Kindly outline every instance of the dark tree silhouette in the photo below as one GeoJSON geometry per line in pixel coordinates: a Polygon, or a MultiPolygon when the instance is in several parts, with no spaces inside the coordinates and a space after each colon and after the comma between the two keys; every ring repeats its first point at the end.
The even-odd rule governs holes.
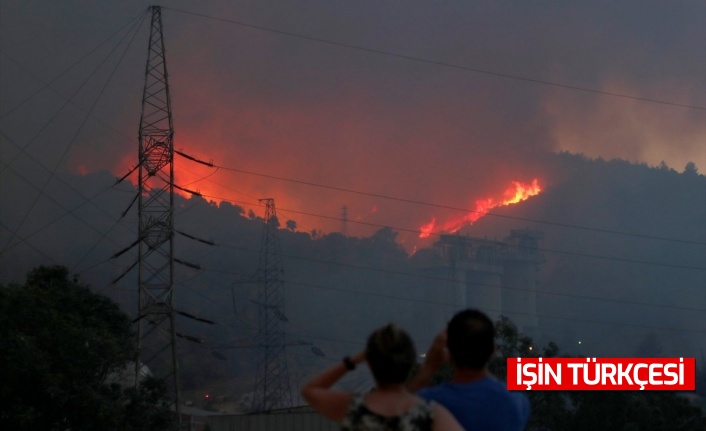
{"type": "Polygon", "coordinates": [[[172,417],[165,400],[166,388],[161,381],[149,379],[142,384],[139,390],[114,383],[105,383],[107,379],[124,369],[134,357],[136,344],[130,320],[111,299],[96,294],[76,279],[70,279],[66,267],[38,267],[29,273],[24,285],[0,286],[0,428],[16,430],[94,430],[98,429],[155,430],[165,429],[172,417]]]}

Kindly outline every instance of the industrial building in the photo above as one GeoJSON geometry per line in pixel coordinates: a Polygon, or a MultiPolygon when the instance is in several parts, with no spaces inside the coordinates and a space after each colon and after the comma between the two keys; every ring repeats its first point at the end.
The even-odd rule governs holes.
{"type": "Polygon", "coordinates": [[[432,284],[427,296],[428,300],[452,304],[460,308],[477,308],[485,312],[495,320],[501,315],[511,318],[522,332],[530,331],[537,327],[537,300],[536,295],[539,269],[544,260],[540,245],[544,234],[535,230],[523,229],[511,231],[509,236],[503,240],[494,240],[458,235],[442,235],[433,248],[435,256],[434,263],[423,269],[424,273],[439,281],[432,284]]]}

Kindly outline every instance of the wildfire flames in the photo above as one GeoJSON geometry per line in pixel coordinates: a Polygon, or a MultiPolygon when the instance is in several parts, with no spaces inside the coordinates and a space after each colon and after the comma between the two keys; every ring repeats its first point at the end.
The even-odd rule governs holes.
{"type": "Polygon", "coordinates": [[[420,238],[424,238],[429,237],[432,233],[443,232],[455,233],[467,224],[471,225],[494,208],[502,206],[506,206],[518,203],[526,200],[531,197],[539,194],[542,190],[539,184],[538,179],[534,179],[529,185],[518,181],[513,181],[501,197],[492,197],[481,199],[475,201],[475,209],[464,216],[460,218],[446,222],[443,226],[437,226],[436,218],[432,218],[430,222],[425,224],[420,227],[420,238]]]}

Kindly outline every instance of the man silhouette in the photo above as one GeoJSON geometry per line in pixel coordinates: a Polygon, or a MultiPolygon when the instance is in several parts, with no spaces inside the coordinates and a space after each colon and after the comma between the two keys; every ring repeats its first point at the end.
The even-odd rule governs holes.
{"type": "Polygon", "coordinates": [[[467,431],[519,431],[525,429],[529,418],[530,410],[529,400],[524,394],[508,391],[505,384],[492,376],[487,367],[490,359],[495,350],[495,330],[493,322],[483,312],[469,309],[457,313],[448,324],[447,328],[436,336],[419,371],[410,384],[411,389],[415,390],[427,386],[435,372],[446,362],[450,362],[453,368],[453,376],[449,382],[419,390],[418,395],[425,399],[437,402],[446,407],[467,431]]]}

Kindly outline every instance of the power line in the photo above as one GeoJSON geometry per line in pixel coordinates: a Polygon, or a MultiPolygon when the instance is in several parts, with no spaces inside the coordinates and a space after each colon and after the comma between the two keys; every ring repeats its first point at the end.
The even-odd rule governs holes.
{"type": "MultiPolygon", "coordinates": [[[[223,167],[225,169],[246,174],[264,177],[335,190],[381,198],[388,199],[440,208],[460,211],[468,213],[474,211],[466,209],[400,198],[373,193],[365,192],[313,183],[259,173],[223,167]]],[[[598,232],[643,238],[699,245],[706,245],[706,243],[694,241],[653,236],[648,235],[622,232],[618,231],[567,224],[555,222],[529,219],[520,217],[516,217],[493,213],[486,213],[490,216],[517,220],[527,222],[545,224],[569,228],[573,228],[593,231],[598,232]]],[[[211,17],[177,9],[171,9],[179,12],[188,13],[218,20],[224,20],[221,18],[211,17]]],[[[266,31],[274,30],[252,26],[266,31]]],[[[249,24],[232,22],[240,25],[249,26],[249,24]]],[[[47,83],[45,87],[50,86],[47,83]]],[[[301,35],[293,35],[298,37],[301,35]]]]}
{"type": "MultiPolygon", "coordinates": [[[[20,152],[13,157],[9,162],[11,165],[19,155],[25,152],[28,148],[58,116],[69,104],[76,106],[73,100],[83,88],[93,77],[108,60],[123,42],[124,42],[130,34],[128,31],[115,45],[110,51],[90,73],[82,82],[74,92],[68,97],[62,96],[65,100],[61,107],[54,113],[50,119],[45,122],[42,126],[23,147],[20,147],[20,152]]],[[[91,115],[92,107],[89,111],[82,109],[87,115],[84,119],[91,115]]],[[[138,30],[144,19],[138,22],[134,28],[138,30]]],[[[136,30],[130,42],[130,44],[138,32],[136,30]]],[[[127,50],[127,47],[120,59],[121,61],[127,50]]],[[[113,74],[117,67],[113,69],[113,74]]]]}
{"type": "MultiPolygon", "coordinates": [[[[391,299],[442,306],[457,309],[458,307],[453,304],[432,301],[420,299],[400,297],[393,295],[388,295],[375,292],[366,292],[340,288],[336,287],[323,286],[309,283],[285,280],[285,284],[290,284],[326,290],[337,291],[358,295],[371,296],[379,298],[391,299]]],[[[536,313],[537,317],[570,321],[618,326],[633,327],[655,330],[663,330],[681,332],[685,332],[706,333],[706,330],[681,328],[661,327],[627,323],[609,322],[592,319],[584,319],[573,317],[552,316],[544,314],[536,313]]],[[[664,307],[663,305],[640,303],[628,301],[586,297],[584,298],[595,300],[628,303],[636,305],[658,307],[664,307]]],[[[682,309],[690,311],[701,312],[705,310],[701,309],[673,306],[665,306],[669,308],[682,309]]],[[[369,268],[376,271],[397,273],[401,275],[418,276],[417,274],[405,273],[369,268]]],[[[536,291],[536,293],[563,296],[572,296],[552,292],[536,291]]],[[[453,281],[439,277],[421,276],[425,278],[431,278],[441,281],[453,281]]],[[[217,270],[208,270],[210,271],[231,274],[229,271],[217,270]]],[[[527,315],[530,313],[516,312],[512,312],[513,315],[527,315]]],[[[338,263],[338,265],[345,266],[350,266],[356,268],[365,268],[352,265],[338,263]]],[[[325,263],[332,263],[312,259],[300,258],[304,260],[310,260],[325,263]]],[[[513,289],[516,290],[527,290],[525,289],[513,289]]],[[[292,256],[286,256],[288,257],[299,258],[292,256]]]]}
{"type": "MultiPolygon", "coordinates": [[[[72,215],[83,224],[99,233],[101,233],[89,223],[76,215],[75,212],[84,205],[89,203],[104,214],[109,215],[109,213],[92,201],[114,187],[112,185],[89,197],[84,196],[81,192],[59,176],[55,177],[63,184],[78,195],[83,201],[71,209],[66,208],[51,195],[47,193],[22,175],[16,169],[1,160],[0,163],[4,165],[17,176],[39,191],[39,193],[44,195],[53,202],[64,209],[64,213],[60,215],[42,227],[29,234],[24,236],[25,240],[30,238],[59,221],[68,215],[72,215]]],[[[48,172],[51,172],[51,170],[33,157],[28,155],[36,164],[48,172]]],[[[0,131],[0,136],[4,137],[9,142],[17,146],[15,142],[0,131]]],[[[8,243],[0,255],[11,249],[14,245],[8,243]]],[[[103,236],[107,235],[115,226],[114,224],[103,236]]]]}
{"type": "MultiPolygon", "coordinates": [[[[691,269],[703,270],[704,268],[665,264],[657,262],[646,262],[626,259],[595,255],[590,255],[582,253],[567,252],[558,250],[543,249],[542,251],[556,253],[562,253],[576,256],[597,258],[611,260],[622,261],[631,263],[635,263],[682,268],[691,269]]],[[[281,211],[329,219],[336,220],[340,220],[337,218],[310,213],[293,210],[281,209],[281,211]]],[[[256,206],[259,204],[231,200],[224,198],[206,195],[205,197],[208,197],[225,201],[229,201],[235,203],[256,206]]],[[[603,300],[610,300],[610,299],[590,297],[590,296],[579,295],[561,294],[564,296],[570,296],[579,297],[584,299],[603,300]]],[[[378,227],[391,227],[382,225],[357,221],[352,221],[352,222],[364,225],[378,227]]],[[[618,302],[630,303],[632,304],[650,306],[658,306],[654,304],[633,302],[634,301],[615,301],[618,302]]],[[[415,233],[420,231],[414,229],[394,228],[398,230],[404,230],[415,233]]],[[[71,213],[79,207],[77,207],[72,210],[67,212],[59,218],[71,213]]],[[[676,307],[679,308],[689,310],[701,310],[685,307],[676,307]]],[[[540,292],[537,293],[557,294],[552,292],[540,292]]],[[[91,199],[87,199],[84,203],[89,202],[91,199]]],[[[35,235],[38,231],[31,234],[35,235]]],[[[330,262],[321,262],[324,263],[332,263],[330,262]]],[[[81,221],[86,222],[80,219],[81,221]]],[[[366,269],[370,268],[362,268],[366,269]]]]}
{"type": "MultiPolygon", "coordinates": [[[[266,174],[213,164],[214,168],[255,176],[283,181],[309,186],[378,198],[431,207],[468,213],[479,213],[479,211],[409,199],[333,186],[266,174]]],[[[483,214],[488,216],[520,221],[588,231],[646,239],[656,240],[702,246],[706,246],[706,242],[695,241],[619,231],[548,221],[518,217],[488,212],[483,214]]],[[[281,211],[297,214],[342,221],[339,218],[315,214],[289,209],[281,209],[281,211]]],[[[248,202],[233,200],[218,196],[201,194],[203,197],[236,203],[241,203],[249,205],[255,205],[248,202]]],[[[242,194],[228,186],[211,180],[210,175],[191,182],[191,184],[204,180],[233,191],[242,194]]],[[[392,227],[388,225],[349,220],[354,223],[376,227],[392,227]]],[[[419,229],[402,228],[395,227],[396,230],[405,231],[413,233],[420,233],[419,229]]],[[[704,269],[697,267],[689,267],[689,269],[704,269]]],[[[636,261],[636,263],[650,263],[636,261]]],[[[601,257],[599,256],[592,256],[588,257],[601,257]]],[[[244,194],[248,197],[255,198],[244,194]]],[[[565,253],[574,254],[569,252],[565,253]]]]}
{"type": "MultiPolygon", "coordinates": [[[[539,248],[538,250],[544,252],[599,259],[637,264],[692,270],[705,271],[706,267],[683,265],[660,262],[648,261],[590,254],[577,252],[539,248]]],[[[412,229],[352,220],[349,222],[368,226],[381,228],[388,227],[396,230],[414,233],[420,233],[420,229],[412,229]]],[[[340,218],[287,209],[281,209],[279,211],[310,216],[339,221],[342,220],[340,218]]],[[[216,199],[232,203],[253,206],[257,206],[257,204],[241,201],[233,200],[217,196],[201,194],[201,197],[216,199]]],[[[442,236],[443,234],[434,233],[435,236],[442,236]]],[[[480,241],[486,241],[482,239],[477,239],[480,241]]]]}
{"type": "Polygon", "coordinates": [[[537,79],[465,66],[387,51],[310,36],[257,25],[250,24],[230,19],[208,15],[176,8],[166,7],[165,8],[176,12],[244,27],[314,42],[392,57],[422,63],[502,78],[543,85],[606,96],[628,99],[677,107],[701,110],[706,110],[706,107],[662,100],[606,91],[537,79]]]}
{"type": "MultiPolygon", "coordinates": [[[[198,162],[215,168],[216,170],[210,174],[187,184],[193,184],[205,180],[230,190],[236,190],[210,179],[220,168],[231,171],[301,184],[374,197],[400,201],[445,209],[449,209],[469,213],[478,212],[472,210],[400,198],[374,193],[365,192],[292,179],[220,166],[196,160],[198,162]]],[[[612,234],[697,245],[706,245],[706,243],[694,241],[623,232],[597,228],[524,218],[492,213],[485,213],[489,216],[556,226],[612,234]]],[[[574,252],[567,252],[559,250],[551,250],[546,249],[542,251],[597,258],[604,258],[629,262],[662,265],[669,265],[656,262],[644,262],[635,260],[607,257],[574,252]]],[[[340,221],[338,218],[315,214],[289,209],[280,209],[284,212],[340,221]]],[[[350,220],[354,223],[376,227],[391,227],[387,225],[350,220]]],[[[252,203],[232,200],[214,196],[206,196],[216,199],[252,205],[252,203]]],[[[393,227],[397,230],[413,233],[419,233],[418,229],[393,227]]],[[[702,269],[697,267],[686,267],[686,269],[702,269]]],[[[256,200],[255,197],[244,194],[246,196],[256,200]]],[[[671,265],[677,267],[685,267],[680,265],[671,265]]],[[[177,152],[187,158],[187,155],[177,152]]],[[[31,236],[39,232],[35,231],[31,236]]],[[[193,172],[187,169],[188,172],[193,172]]]]}
{"type": "MultiPolygon", "coordinates": [[[[700,267],[665,263],[661,262],[645,261],[607,256],[568,251],[543,248],[538,248],[537,251],[552,253],[609,260],[631,263],[678,268],[681,269],[702,270],[706,270],[706,267],[700,267]]],[[[353,223],[380,228],[388,227],[400,231],[404,231],[412,233],[420,233],[419,229],[402,228],[394,226],[352,220],[353,223]]],[[[282,212],[286,212],[334,220],[342,220],[339,218],[292,210],[281,209],[282,212]]],[[[491,240],[486,240],[478,238],[478,242],[494,242],[491,240]]],[[[443,236],[443,234],[433,233],[434,236],[443,236]]]]}
{"type": "MultiPolygon", "coordinates": [[[[282,254],[282,257],[299,260],[323,264],[377,272],[388,274],[405,276],[447,283],[455,280],[443,277],[392,270],[383,268],[377,268],[332,261],[323,260],[293,255],[282,254]]],[[[545,291],[522,288],[515,288],[503,287],[504,289],[520,291],[524,291],[556,296],[611,302],[634,305],[655,307],[660,308],[670,308],[688,311],[694,311],[701,312],[706,311],[706,309],[700,308],[648,303],[633,301],[589,296],[576,294],[545,291]]],[[[249,248],[221,243],[219,246],[254,253],[259,253],[259,250],[249,249],[249,248]]],[[[496,288],[500,289],[499,285],[484,283],[473,283],[480,286],[496,288]]],[[[228,274],[231,272],[209,269],[210,271],[221,272],[228,274]]]]}
{"type": "MultiPolygon", "coordinates": [[[[311,183],[265,175],[225,168],[231,170],[238,172],[261,176],[315,186],[353,193],[362,194],[375,197],[397,200],[405,202],[425,205],[468,212],[469,210],[438,205],[391,197],[387,196],[344,189],[311,183]]],[[[577,228],[600,232],[654,239],[686,243],[700,245],[705,245],[705,243],[675,239],[650,236],[647,235],[633,234],[585,227],[561,224],[560,223],[546,222],[499,215],[490,213],[488,215],[535,222],[561,226],[566,227],[577,228]]],[[[291,212],[316,216],[317,215],[299,212],[292,210],[283,210],[291,212]]],[[[660,265],[659,263],[641,262],[636,263],[643,263],[660,265]]],[[[702,268],[690,268],[693,269],[704,269],[702,268]]],[[[705,109],[700,107],[695,107],[699,109],[705,109]]],[[[603,257],[597,256],[589,256],[590,257],[603,257]]],[[[614,260],[624,260],[622,259],[611,259],[614,260]]],[[[372,224],[360,222],[362,224],[372,224]]],[[[332,42],[323,41],[331,44],[332,42]]],[[[577,254],[583,256],[587,256],[582,254],[577,254]]],[[[628,96],[619,96],[622,97],[630,97],[628,96]]],[[[376,226],[382,227],[381,224],[376,226]]],[[[644,305],[652,305],[650,304],[641,304],[644,305]]],[[[320,217],[327,217],[325,216],[317,216],[320,217]]]]}
{"type": "Polygon", "coordinates": [[[117,34],[127,27],[146,13],[147,12],[142,12],[117,29],[96,46],[54,77],[49,82],[45,83],[19,62],[4,51],[5,50],[0,49],[0,54],[5,56],[12,62],[24,71],[29,74],[38,81],[43,84],[41,87],[8,110],[0,115],[0,119],[12,113],[46,88],[51,88],[51,85],[58,80],[76,66],[82,62],[104,45],[117,34]]]}
{"type": "MultiPolygon", "coordinates": [[[[701,242],[616,231],[611,230],[530,219],[503,215],[489,212],[484,214],[491,216],[541,224],[612,234],[680,243],[702,246],[706,244],[701,242]]],[[[239,170],[222,166],[212,165],[218,169],[228,170],[307,185],[382,198],[453,210],[469,213],[476,213],[476,211],[418,201],[414,201],[393,197],[312,183],[280,177],[239,170]]],[[[706,268],[686,265],[672,264],[614,257],[559,250],[541,249],[541,251],[553,253],[610,260],[641,264],[672,267],[681,269],[702,270],[706,268]]],[[[367,222],[351,220],[352,223],[380,228],[389,227],[401,231],[419,234],[421,230],[367,222]]],[[[280,208],[282,212],[309,216],[332,220],[341,221],[339,218],[290,209],[280,208]]],[[[249,202],[234,200],[216,196],[202,194],[202,197],[215,199],[228,202],[247,205],[258,205],[249,202]]],[[[230,190],[236,191],[227,186],[208,179],[211,175],[192,182],[205,180],[230,190]]],[[[431,235],[441,236],[441,234],[435,233],[431,235]]]]}
{"type": "MultiPolygon", "coordinates": [[[[466,212],[475,212],[465,209],[441,205],[377,194],[317,184],[252,172],[245,171],[232,168],[224,168],[233,171],[253,175],[303,184],[347,192],[394,200],[411,203],[461,211],[466,212]]],[[[700,245],[706,245],[706,243],[685,240],[622,232],[597,228],[593,228],[568,224],[515,217],[492,213],[487,213],[490,216],[506,218],[529,222],[546,224],[558,226],[588,230],[599,232],[654,239],[700,245]]],[[[215,17],[211,17],[177,9],[171,9],[179,12],[188,13],[218,20],[223,20],[225,19],[215,17]]],[[[242,23],[229,20],[225,20],[239,25],[249,26],[249,24],[242,23]]],[[[255,26],[251,26],[263,30],[279,32],[277,30],[262,28],[255,26]]],[[[305,36],[283,33],[294,36],[307,38],[305,36]]],[[[318,40],[327,43],[336,43],[323,40],[318,40]]],[[[125,27],[124,25],[118,31],[125,27]]],[[[134,18],[131,22],[137,18],[134,18]]]]}
{"type": "MultiPolygon", "coordinates": [[[[285,284],[348,293],[355,295],[371,296],[379,298],[404,301],[434,305],[456,309],[457,307],[452,304],[392,295],[376,292],[368,292],[329,286],[324,286],[311,283],[294,281],[290,279],[284,279],[285,284]]],[[[555,320],[579,322],[600,325],[605,325],[643,329],[689,333],[704,333],[704,330],[668,327],[662,327],[621,322],[610,322],[593,319],[537,314],[538,317],[555,320]]],[[[601,301],[607,301],[644,306],[661,307],[701,312],[705,310],[694,308],[653,304],[622,300],[615,300],[577,295],[569,295],[557,294],[564,296],[575,296],[580,298],[601,301]]],[[[362,341],[345,340],[340,338],[319,336],[307,334],[290,334],[302,337],[342,343],[361,344],[362,341]]],[[[216,303],[213,300],[193,289],[188,289],[210,302],[216,303]]],[[[224,270],[209,270],[209,272],[228,274],[240,274],[224,270]]],[[[301,258],[304,259],[328,264],[332,263],[318,260],[301,258]]],[[[231,247],[253,252],[259,251],[238,247],[231,247]]],[[[512,315],[522,315],[529,313],[513,312],[512,315]]],[[[553,294],[557,293],[538,291],[536,293],[553,294]]],[[[417,276],[416,274],[400,273],[404,275],[417,276]]],[[[451,281],[447,279],[437,278],[443,281],[451,281]]],[[[338,264],[342,266],[349,266],[348,264],[338,264]]],[[[241,329],[249,329],[244,327],[237,327],[241,329]]],[[[300,258],[293,256],[288,257],[300,258]]]]}
{"type": "MultiPolygon", "coordinates": [[[[55,259],[49,256],[40,250],[28,241],[25,237],[18,235],[16,235],[21,241],[32,249],[40,255],[55,264],[58,264],[55,259]]],[[[11,233],[13,231],[1,221],[0,222],[0,227],[11,233]]]]}
{"type": "MultiPolygon", "coordinates": [[[[138,25],[135,27],[135,31],[122,53],[107,79],[103,85],[84,118],[58,160],[44,184],[40,189],[42,191],[46,188],[50,181],[55,175],[56,171],[59,167],[73,145],[86,123],[90,114],[95,107],[108,86],[121,63],[124,57],[135,38],[141,25],[144,20],[140,20],[138,25]]],[[[13,232],[7,243],[11,243],[14,237],[24,224],[43,193],[39,193],[36,197],[29,209],[22,218],[20,223],[13,232]]],[[[49,120],[51,122],[56,116],[49,120]]],[[[28,147],[25,146],[22,151],[28,147]]],[[[88,80],[81,85],[83,86],[88,80]]]]}
{"type": "MultiPolygon", "coordinates": [[[[363,191],[300,180],[240,169],[214,164],[214,167],[224,170],[255,176],[325,189],[394,201],[467,213],[477,213],[478,211],[470,210],[463,208],[392,196],[376,193],[363,191]]],[[[539,220],[505,215],[492,212],[488,212],[483,214],[487,216],[534,223],[559,227],[584,230],[594,232],[640,238],[696,245],[702,246],[706,246],[706,242],[702,242],[664,237],[635,233],[624,232],[606,229],[575,225],[557,222],[539,220]]]]}

